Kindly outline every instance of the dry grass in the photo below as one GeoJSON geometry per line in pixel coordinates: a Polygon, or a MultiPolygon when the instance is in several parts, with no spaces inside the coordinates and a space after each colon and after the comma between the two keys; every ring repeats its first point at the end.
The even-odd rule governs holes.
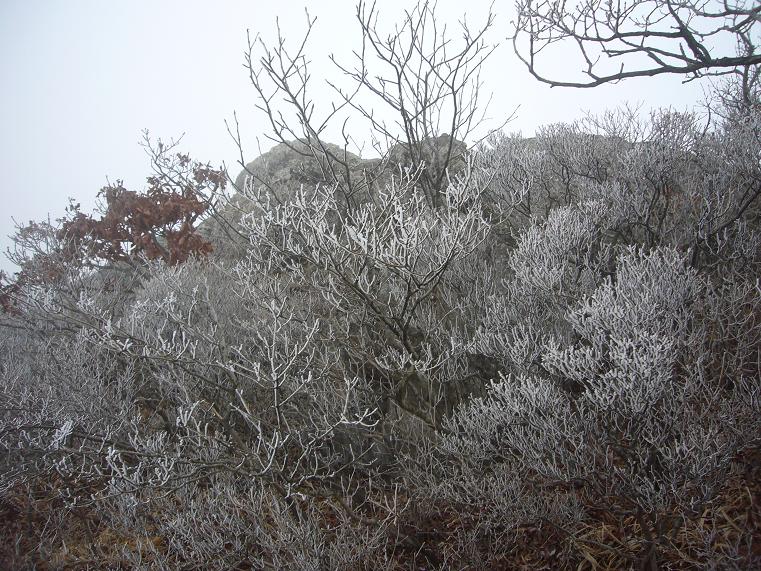
{"type": "MultiPolygon", "coordinates": [[[[485,569],[607,571],[639,568],[649,545],[641,528],[634,518],[615,519],[606,511],[589,509],[593,517],[566,533],[549,526],[529,526],[503,534],[484,534],[478,528],[477,512],[466,513],[455,509],[428,510],[424,513],[412,510],[389,537],[388,554],[396,569],[485,569]]],[[[128,569],[124,553],[139,551],[150,560],[151,553],[166,553],[166,542],[149,527],[127,531],[110,528],[92,507],[68,508],[59,497],[61,482],[50,481],[34,486],[18,486],[0,505],[0,569],[72,570],[77,569],[128,569]]],[[[761,565],[761,448],[738,457],[732,474],[721,493],[698,517],[688,519],[658,545],[659,569],[756,569],[761,565]]],[[[326,526],[336,519],[326,511],[326,526]]]]}
{"type": "MultiPolygon", "coordinates": [[[[677,570],[698,569],[757,569],[761,564],[761,449],[744,453],[735,464],[734,473],[727,481],[720,495],[703,510],[699,517],[687,519],[657,547],[660,568],[677,570]]],[[[649,545],[639,524],[632,517],[617,521],[610,518],[601,517],[581,525],[571,541],[581,558],[577,570],[603,571],[636,568],[649,545]]]]}

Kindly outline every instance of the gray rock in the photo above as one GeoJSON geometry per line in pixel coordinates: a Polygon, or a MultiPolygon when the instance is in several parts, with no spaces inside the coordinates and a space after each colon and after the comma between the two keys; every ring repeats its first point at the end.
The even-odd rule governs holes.
{"type": "Polygon", "coordinates": [[[446,184],[446,176],[439,177],[449,152],[450,175],[464,167],[467,149],[464,143],[455,140],[450,151],[448,134],[422,141],[417,152],[411,152],[409,144],[400,143],[392,147],[385,158],[364,159],[331,143],[310,146],[303,140],[281,143],[246,165],[236,178],[234,184],[235,193],[228,204],[223,207],[216,217],[206,220],[200,227],[201,234],[213,243],[215,256],[230,259],[238,258],[245,251],[246,243],[241,231],[240,221],[243,215],[256,210],[251,198],[257,193],[273,205],[290,202],[301,187],[308,189],[323,185],[336,186],[342,201],[355,206],[369,201],[376,192],[391,182],[392,176],[399,176],[400,167],[414,166],[417,156],[423,157],[426,167],[420,183],[429,186],[439,180],[442,189],[446,184]]]}

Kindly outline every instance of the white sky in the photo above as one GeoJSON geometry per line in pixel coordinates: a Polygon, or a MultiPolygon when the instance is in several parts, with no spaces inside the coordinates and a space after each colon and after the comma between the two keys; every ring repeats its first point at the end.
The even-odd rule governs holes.
{"type": "MultiPolygon", "coordinates": [[[[0,199],[0,247],[4,253],[14,228],[12,217],[20,222],[62,216],[68,197],[75,198],[89,212],[99,189],[109,180],[123,179],[128,189],[141,190],[150,165],[139,143],[143,128],[166,140],[185,134],[181,148],[196,159],[234,166],[238,154],[223,124],[237,110],[249,161],[257,155],[255,139],[262,139],[267,129],[262,117],[253,110],[254,94],[242,65],[247,29],[273,39],[275,18],[279,16],[282,30],[295,38],[305,30],[304,6],[317,21],[310,51],[314,81],[337,76],[327,57],[332,53],[346,62],[361,36],[354,18],[354,0],[305,1],[217,0],[0,0],[0,199]]],[[[507,128],[530,136],[538,125],[580,118],[585,110],[604,110],[626,102],[642,104],[646,109],[665,105],[685,110],[703,97],[701,84],[683,84],[675,77],[643,79],[589,90],[552,89],[533,80],[513,55],[507,37],[512,16],[512,2],[496,2],[497,21],[489,41],[503,43],[485,68],[486,89],[495,95],[489,113],[497,122],[519,106],[517,117],[507,128]]],[[[438,0],[439,21],[454,27],[467,6],[467,20],[473,26],[482,22],[491,0],[438,0]]],[[[394,24],[412,1],[386,0],[379,2],[382,23],[394,24]]],[[[569,62],[558,60],[552,69],[567,71],[569,62]]],[[[13,270],[11,264],[2,258],[0,269],[13,270]]]]}

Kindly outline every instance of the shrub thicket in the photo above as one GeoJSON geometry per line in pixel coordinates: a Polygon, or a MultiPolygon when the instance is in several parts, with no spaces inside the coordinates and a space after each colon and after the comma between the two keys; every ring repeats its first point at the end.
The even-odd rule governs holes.
{"type": "Polygon", "coordinates": [[[474,72],[489,52],[482,35],[465,29],[461,51],[419,25],[434,18],[428,5],[419,6],[386,44],[374,30],[374,11],[359,7],[366,40],[398,83],[396,93],[376,87],[362,62],[346,75],[400,113],[400,133],[377,123],[366,104],[339,90],[341,101],[387,138],[381,157],[360,169],[347,147],[324,144],[304,95],[308,76],[304,54],[252,43],[247,62],[277,137],[289,142],[296,170],[308,173],[308,184],[279,195],[258,173],[249,173],[229,196],[220,173],[163,145],[152,147],[155,173],[145,194],[110,187],[101,219],[74,212],[64,221],[29,226],[18,233],[16,259],[23,269],[3,287],[0,320],[0,490],[5,566],[190,569],[625,568],[750,568],[759,565],[759,439],[761,432],[761,225],[759,220],[761,105],[732,97],[731,84],[721,94],[722,110],[710,122],[688,113],[656,111],[647,120],[625,110],[544,128],[532,140],[495,133],[468,150],[461,142],[473,131],[477,107],[456,103],[480,85],[474,72]],[[296,114],[288,131],[270,102],[284,100],[296,114]],[[236,242],[225,256],[215,255],[213,239],[236,242]],[[416,87],[428,77],[427,100],[416,87]],[[439,138],[444,122],[455,129],[439,138]]]}

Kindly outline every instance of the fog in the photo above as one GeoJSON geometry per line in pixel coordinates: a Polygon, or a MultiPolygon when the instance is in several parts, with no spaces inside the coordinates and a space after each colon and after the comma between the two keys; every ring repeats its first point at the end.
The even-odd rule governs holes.
{"type": "MultiPolygon", "coordinates": [[[[254,110],[254,94],[243,66],[247,30],[268,40],[274,39],[276,17],[286,37],[298,39],[306,28],[305,5],[317,20],[309,46],[315,101],[328,105],[332,94],[323,81],[339,74],[329,59],[330,53],[347,62],[360,39],[353,0],[314,3],[298,2],[227,1],[215,3],[192,0],[109,2],[90,0],[4,0],[0,5],[0,72],[4,88],[0,92],[0,168],[3,174],[0,244],[3,252],[10,246],[15,223],[61,216],[70,196],[87,211],[94,207],[97,192],[110,180],[122,179],[128,189],[141,189],[150,165],[140,144],[143,129],[166,140],[183,136],[181,148],[197,159],[227,166],[236,173],[238,152],[224,125],[237,112],[248,161],[268,147],[266,119],[254,110]]],[[[513,8],[496,6],[497,19],[488,41],[501,44],[488,61],[483,77],[485,91],[494,94],[488,115],[494,125],[516,113],[506,129],[531,135],[540,124],[578,119],[584,114],[629,103],[641,105],[643,110],[661,106],[689,109],[702,99],[704,86],[697,82],[684,84],[674,77],[648,78],[590,90],[552,89],[535,81],[515,58],[508,39],[513,8]]],[[[439,20],[454,29],[463,14],[463,2],[442,0],[437,5],[439,20]]],[[[391,26],[412,3],[393,0],[381,4],[380,26],[391,26]]],[[[467,22],[473,26],[483,23],[490,2],[477,0],[467,3],[467,22]]],[[[559,59],[546,69],[567,71],[569,63],[559,59]]],[[[14,266],[3,257],[0,268],[13,272],[14,266]]]]}

